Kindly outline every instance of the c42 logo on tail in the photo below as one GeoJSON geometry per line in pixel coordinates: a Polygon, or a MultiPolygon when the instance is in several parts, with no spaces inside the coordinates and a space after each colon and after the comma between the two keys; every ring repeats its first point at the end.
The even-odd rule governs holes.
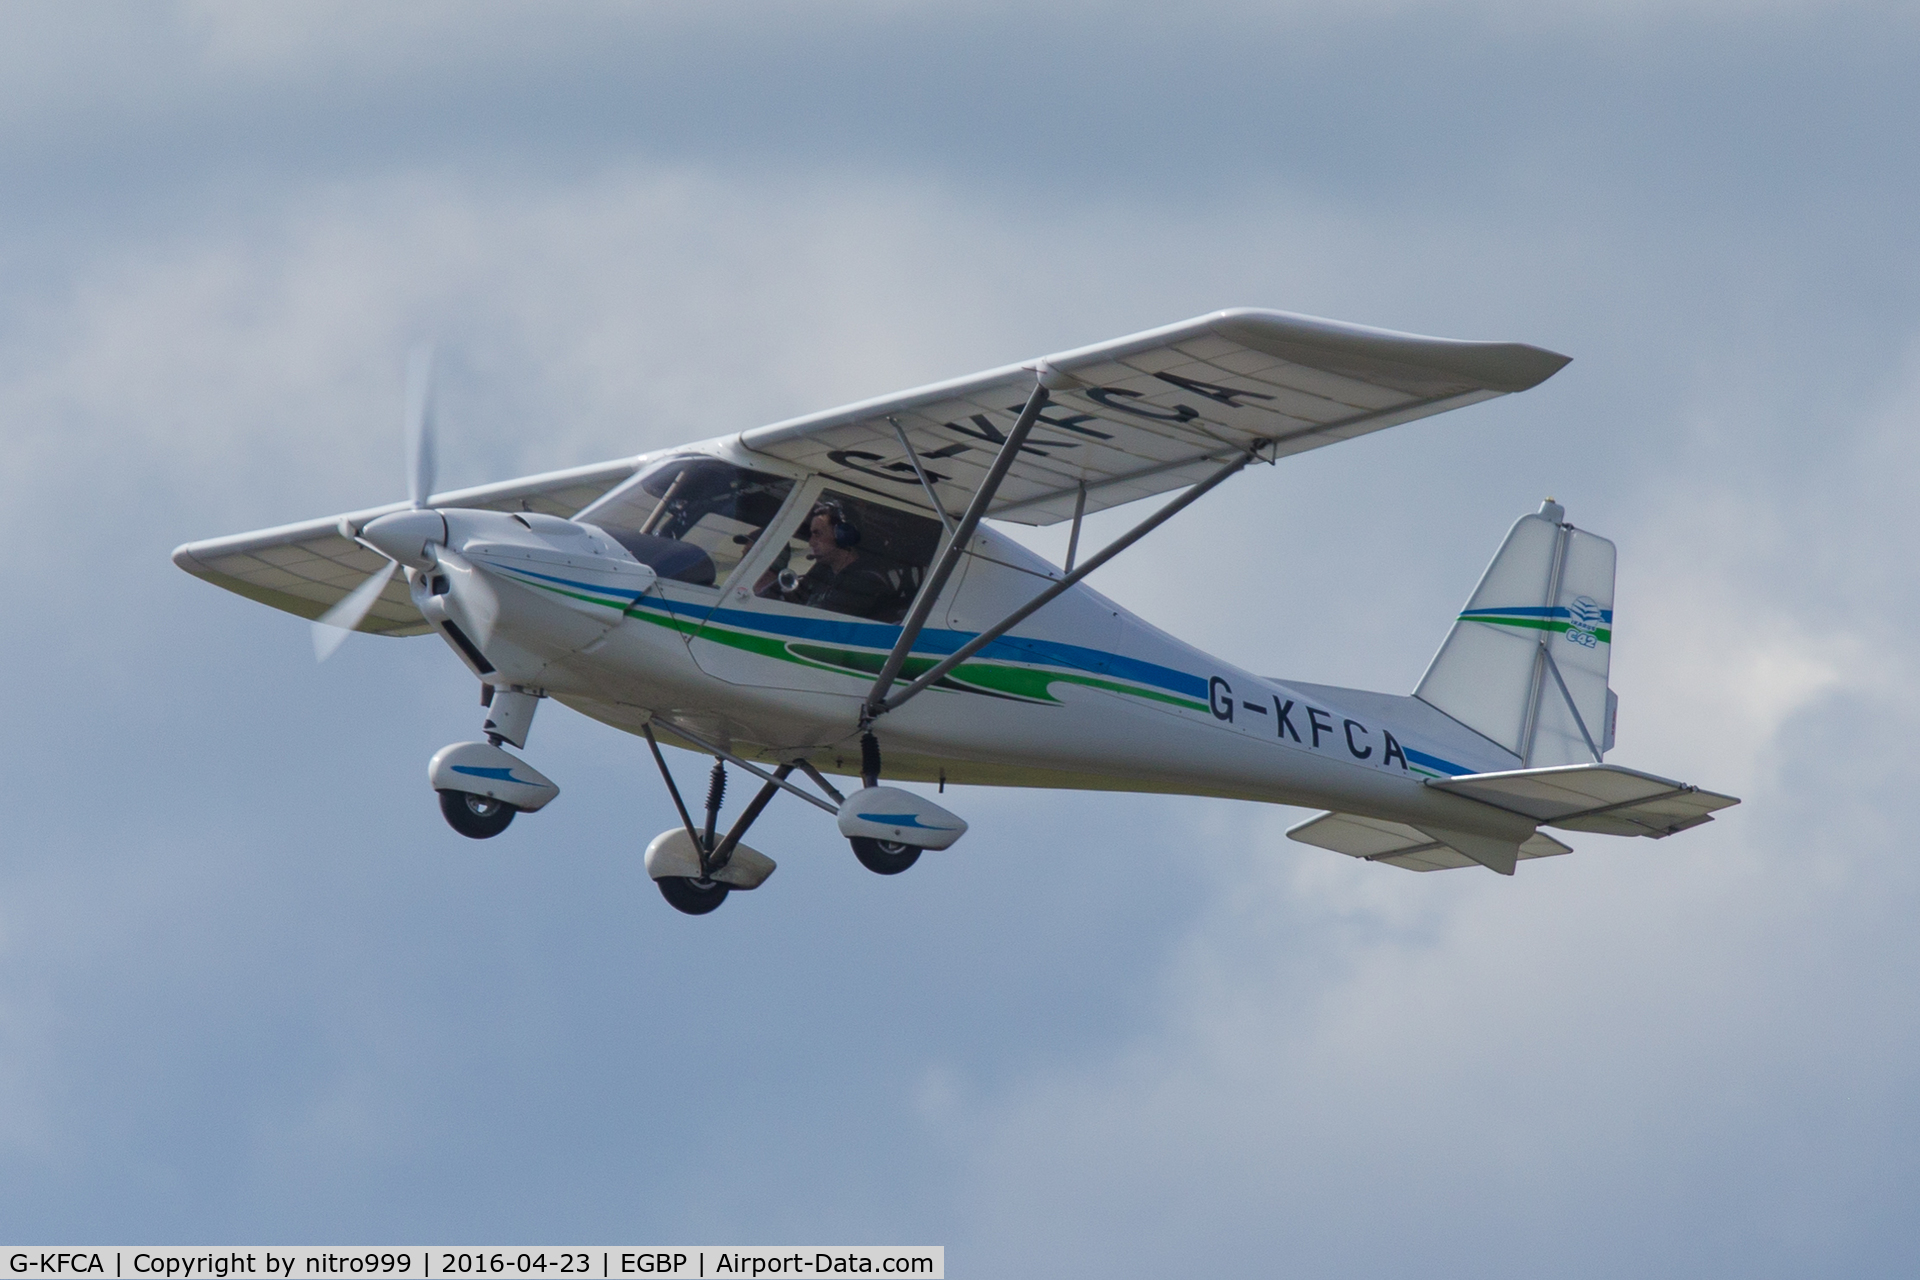
{"type": "Polygon", "coordinates": [[[1578,596],[1568,605],[1568,622],[1565,637],[1568,641],[1589,648],[1594,648],[1597,644],[1596,632],[1603,620],[1603,609],[1593,600],[1585,596],[1578,596]]]}

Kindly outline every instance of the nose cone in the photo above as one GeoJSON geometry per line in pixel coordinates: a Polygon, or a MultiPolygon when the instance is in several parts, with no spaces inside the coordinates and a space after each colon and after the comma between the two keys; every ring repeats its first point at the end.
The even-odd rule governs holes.
{"type": "Polygon", "coordinates": [[[430,544],[445,544],[447,537],[446,522],[439,512],[431,510],[408,510],[382,516],[370,522],[361,530],[360,538],[401,564],[420,569],[432,568],[433,562],[427,549],[430,544]]]}

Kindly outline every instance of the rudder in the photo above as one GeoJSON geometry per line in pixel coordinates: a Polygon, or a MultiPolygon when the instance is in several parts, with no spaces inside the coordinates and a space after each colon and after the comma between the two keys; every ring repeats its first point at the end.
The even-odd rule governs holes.
{"type": "Polygon", "coordinates": [[[1414,696],[1505,748],[1525,767],[1597,762],[1612,745],[1616,700],[1608,687],[1616,555],[1612,542],[1564,522],[1564,509],[1550,499],[1515,523],[1414,692],[1414,696]]]}

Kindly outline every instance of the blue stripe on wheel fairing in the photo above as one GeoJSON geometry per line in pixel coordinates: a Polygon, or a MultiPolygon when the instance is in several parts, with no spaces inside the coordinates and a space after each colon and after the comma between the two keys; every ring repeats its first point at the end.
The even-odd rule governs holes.
{"type": "Polygon", "coordinates": [[[510,767],[483,767],[460,765],[452,765],[453,772],[495,780],[514,782],[523,785],[536,785],[514,777],[510,767]]]}
{"type": "Polygon", "coordinates": [[[880,824],[936,831],[952,830],[952,828],[940,827],[933,827],[921,822],[917,814],[908,813],[902,814],[877,814],[859,813],[855,816],[862,820],[875,822],[880,824]]]}

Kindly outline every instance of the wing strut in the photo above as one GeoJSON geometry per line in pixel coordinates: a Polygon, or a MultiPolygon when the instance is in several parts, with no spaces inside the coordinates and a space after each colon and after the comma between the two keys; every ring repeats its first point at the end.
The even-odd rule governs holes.
{"type": "Polygon", "coordinates": [[[877,677],[862,710],[862,728],[888,707],[882,701],[902,668],[952,570],[963,555],[981,519],[1049,398],[1047,383],[1051,369],[1043,364],[1038,371],[1035,387],[948,542],[946,550],[922,586],[899,637],[877,677]]]}
{"type": "Polygon", "coordinates": [[[901,426],[896,416],[890,414],[887,419],[904,449],[908,458],[942,525],[949,535],[953,535],[955,527],[920,460],[919,456],[906,432],[901,426]]]}
{"type": "Polygon", "coordinates": [[[1066,555],[1062,572],[1071,573],[1074,568],[1085,508],[1087,487],[1084,481],[1079,486],[1066,555]]]}
{"type": "Polygon", "coordinates": [[[1074,571],[1067,574],[996,625],[984,631],[923,674],[893,697],[878,701],[883,688],[877,685],[866,710],[873,716],[893,710],[937,681],[1049,602],[1058,597],[1135,542],[1256,459],[1260,448],[1270,442],[1254,441],[1253,446],[1205,480],[1193,486],[1114,541],[1074,571]]]}

